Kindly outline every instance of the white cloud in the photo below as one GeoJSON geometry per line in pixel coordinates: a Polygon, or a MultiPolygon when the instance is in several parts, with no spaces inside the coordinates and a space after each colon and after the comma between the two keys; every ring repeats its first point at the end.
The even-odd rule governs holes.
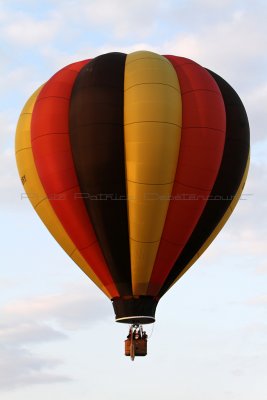
{"type": "MultiPolygon", "coordinates": [[[[11,114],[11,106],[12,108],[12,112],[17,111],[13,109],[18,103],[17,99],[23,96],[24,98],[22,101],[26,102],[27,98],[42,82],[39,81],[40,77],[39,73],[34,66],[30,62],[28,66],[23,65],[17,66],[9,66],[5,68],[1,67],[0,85],[0,89],[3,94],[2,102],[4,103],[1,109],[8,109],[11,114]],[[13,99],[12,105],[10,99],[13,99]]],[[[13,119],[18,118],[19,115],[13,115],[13,119]]],[[[21,103],[21,107],[25,104],[21,103]]]]}
{"type": "Polygon", "coordinates": [[[0,204],[5,206],[9,206],[16,203],[18,196],[20,188],[20,184],[16,168],[14,149],[14,138],[16,126],[11,116],[10,112],[0,112],[0,124],[1,128],[0,133],[0,194],[1,192],[0,200],[0,204]]]}
{"type": "Polygon", "coordinates": [[[230,6],[235,3],[234,2],[233,0],[218,0],[215,2],[212,0],[195,0],[194,3],[198,5],[200,7],[202,7],[206,9],[216,9],[214,10],[218,11],[218,9],[224,9],[228,6],[230,6]]]}
{"type": "Polygon", "coordinates": [[[51,358],[47,359],[42,357],[39,357],[27,349],[0,345],[0,391],[12,390],[29,385],[44,384],[48,384],[60,382],[66,382],[70,380],[70,378],[53,372],[53,370],[63,363],[62,361],[57,359],[51,358]]]}
{"type": "Polygon", "coordinates": [[[256,267],[256,272],[257,274],[262,275],[267,274],[267,262],[263,262],[265,263],[262,263],[256,267]]]}
{"type": "Polygon", "coordinates": [[[252,136],[252,141],[255,142],[261,140],[267,139],[266,125],[267,127],[267,117],[266,113],[267,105],[267,80],[259,84],[244,96],[244,100],[247,107],[249,113],[248,116],[251,116],[250,125],[252,136]]]}
{"type": "Polygon", "coordinates": [[[14,151],[12,148],[8,148],[0,153],[0,177],[1,181],[0,185],[1,193],[0,201],[1,205],[6,205],[10,206],[18,202],[16,201],[19,200],[19,194],[21,191],[19,179],[17,172],[15,168],[15,158],[14,151]]]}
{"type": "Polygon", "coordinates": [[[6,147],[9,141],[10,144],[10,139],[15,136],[14,135],[15,125],[13,119],[10,114],[2,112],[0,114],[0,124],[1,128],[0,141],[0,145],[2,149],[6,147]]]}
{"type": "Polygon", "coordinates": [[[246,326],[245,326],[244,330],[247,334],[252,335],[264,335],[266,338],[267,330],[267,324],[266,324],[262,322],[255,322],[250,324],[249,324],[246,326]]]}
{"type": "Polygon", "coordinates": [[[248,302],[249,305],[253,305],[258,306],[258,305],[263,306],[267,306],[267,293],[266,295],[262,295],[258,296],[255,297],[250,299],[248,302]]]}
{"type": "Polygon", "coordinates": [[[0,324],[0,339],[1,343],[17,345],[17,344],[24,345],[28,343],[32,344],[64,339],[68,336],[50,326],[44,323],[36,323],[33,319],[23,322],[16,321],[16,326],[14,323],[0,324]]]}
{"type": "Polygon", "coordinates": [[[70,1],[56,2],[57,6],[57,10],[62,16],[64,20],[72,21],[72,23],[88,30],[87,35],[90,38],[90,30],[99,29],[99,36],[103,33],[116,40],[117,39],[125,40],[127,38],[134,36],[136,40],[143,39],[153,34],[166,2],[160,0],[156,2],[152,0],[138,0],[131,2],[120,0],[115,0],[111,2],[108,0],[93,0],[89,2],[84,0],[78,2],[70,1]]]}
{"type": "Polygon", "coordinates": [[[71,289],[64,293],[56,294],[38,298],[21,300],[7,305],[2,308],[2,311],[5,315],[6,319],[20,321],[24,322],[29,320],[54,321],[60,329],[73,330],[84,327],[91,323],[102,320],[104,317],[109,315],[111,309],[108,301],[104,298],[100,298],[94,294],[93,296],[87,288],[79,287],[76,289],[71,289]]]}
{"type": "Polygon", "coordinates": [[[0,386],[1,390],[11,390],[21,386],[45,383],[54,383],[71,380],[70,378],[57,373],[54,370],[64,363],[64,360],[55,359],[50,355],[44,357],[32,352],[32,346],[34,345],[38,352],[38,345],[57,340],[67,340],[67,332],[74,331],[81,329],[86,329],[111,314],[112,308],[108,301],[97,297],[84,287],[80,285],[76,287],[70,287],[63,293],[28,299],[21,299],[15,302],[4,305],[1,309],[0,338],[1,343],[0,350],[0,386]]]}
{"type": "Polygon", "coordinates": [[[42,19],[44,20],[35,19],[29,15],[22,12],[16,12],[12,14],[12,18],[8,16],[2,28],[2,35],[8,40],[13,43],[17,46],[19,45],[25,47],[39,45],[37,46],[42,46],[42,44],[53,40],[60,30],[61,28],[61,20],[57,18],[57,14],[53,14],[49,19],[42,19]]]}

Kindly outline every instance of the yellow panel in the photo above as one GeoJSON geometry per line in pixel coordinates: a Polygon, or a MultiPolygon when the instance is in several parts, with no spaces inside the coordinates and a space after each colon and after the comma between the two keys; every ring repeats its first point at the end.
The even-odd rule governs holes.
{"type": "Polygon", "coordinates": [[[31,145],[31,134],[30,130],[32,110],[37,97],[42,87],[40,87],[30,98],[25,105],[19,119],[16,134],[16,142],[15,146],[16,150],[16,157],[18,170],[27,195],[39,217],[56,240],[65,251],[74,261],[88,276],[107,296],[111,298],[109,293],[99,280],[82,256],[76,248],[74,244],[67,234],[55,213],[47,197],[38,175],[33,156],[31,145]]]}
{"type": "MultiPolygon", "coordinates": [[[[27,196],[34,208],[42,201],[47,198],[47,196],[41,185],[39,177],[37,174],[35,165],[33,157],[32,149],[33,148],[30,147],[17,151],[16,156],[17,164],[24,190],[24,193],[20,196],[25,199],[27,196]]],[[[22,132],[25,133],[25,131],[22,132]]]]}
{"type": "MultiPolygon", "coordinates": [[[[143,83],[132,87],[127,90],[124,95],[126,98],[124,106],[124,123],[127,127],[128,124],[139,124],[145,121],[153,122],[162,122],[166,124],[172,124],[181,126],[181,95],[177,90],[170,86],[158,83],[151,83],[147,84],[143,83]]],[[[129,66],[136,66],[137,62],[133,64],[129,66]]],[[[126,72],[127,70],[127,63],[126,65],[126,72]]]]}
{"type": "Polygon", "coordinates": [[[163,229],[167,212],[178,160],[182,119],[182,110],[180,88],[176,73],[170,62],[166,58],[151,52],[142,51],[133,53],[127,56],[125,69],[124,96],[124,123],[126,170],[131,262],[133,295],[145,295],[152,271],[163,229]]]}
{"type": "Polygon", "coordinates": [[[171,286],[172,287],[188,270],[206,250],[216,237],[223,227],[231,215],[239,200],[243,190],[247,177],[249,168],[250,156],[249,154],[247,163],[242,180],[239,187],[237,192],[230,204],[224,215],[214,230],[205,242],[197,253],[190,261],[176,279],[171,286]]]}
{"type": "Polygon", "coordinates": [[[26,133],[29,128],[31,122],[31,118],[32,114],[30,113],[21,114],[17,126],[17,132],[20,132],[20,134],[16,136],[16,142],[15,144],[16,152],[23,150],[21,149],[29,148],[31,147],[30,136],[26,133]]]}
{"type": "Polygon", "coordinates": [[[134,294],[138,293],[139,294],[146,293],[147,289],[147,282],[149,281],[151,273],[150,269],[146,266],[153,265],[155,260],[159,245],[159,241],[152,243],[137,242],[130,238],[130,244],[131,252],[134,254],[136,267],[132,269],[132,281],[135,282],[134,290],[134,294]]]}
{"type": "Polygon", "coordinates": [[[164,223],[169,203],[170,194],[172,190],[172,184],[158,185],[137,184],[134,182],[128,181],[127,185],[128,201],[128,208],[131,212],[130,219],[130,238],[140,242],[160,242],[162,231],[162,223],[164,223]]]}
{"type": "Polygon", "coordinates": [[[167,182],[172,182],[174,176],[176,171],[176,165],[172,162],[177,156],[178,147],[173,145],[174,141],[179,143],[179,139],[177,142],[177,127],[176,125],[157,122],[142,122],[137,129],[135,124],[128,125],[126,130],[127,132],[127,140],[125,144],[125,148],[127,156],[127,179],[133,182],[163,184],[167,182]],[[161,159],[164,154],[168,155],[168,159],[166,156],[163,162],[155,163],[155,159],[161,159]],[[144,130],[146,133],[144,136],[144,130]]]}
{"type": "MultiPolygon", "coordinates": [[[[154,58],[156,61],[160,61],[159,60],[163,62],[169,63],[168,59],[164,57],[160,56],[156,53],[150,51],[146,51],[142,50],[144,51],[138,51],[128,54],[127,57],[126,61],[127,65],[128,65],[133,62],[137,61],[140,65],[142,62],[142,60],[146,60],[145,62],[149,59],[150,62],[152,62],[154,58]]],[[[149,64],[152,65],[154,64],[149,64]]]]}
{"type": "Polygon", "coordinates": [[[32,113],[35,102],[43,86],[43,85],[35,91],[25,104],[21,112],[17,125],[15,141],[15,149],[16,153],[21,150],[25,148],[30,148],[31,146],[31,136],[29,130],[30,130],[31,118],[32,113]]]}

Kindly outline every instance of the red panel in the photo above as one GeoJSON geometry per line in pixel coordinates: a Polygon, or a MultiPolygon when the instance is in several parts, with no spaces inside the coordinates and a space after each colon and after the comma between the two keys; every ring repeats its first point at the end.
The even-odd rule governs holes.
{"type": "MultiPolygon", "coordinates": [[[[32,142],[34,147],[34,156],[40,167],[40,173],[42,173],[42,182],[45,188],[51,193],[61,193],[78,185],[78,183],[75,170],[73,166],[73,160],[69,140],[69,134],[59,134],[46,134],[38,137],[32,142]]],[[[34,126],[35,132],[38,127],[36,124],[37,119],[36,117],[34,126]]],[[[43,109],[37,108],[41,115],[43,109]]],[[[42,100],[42,104],[44,104],[42,100]]]]}
{"type": "Polygon", "coordinates": [[[224,102],[217,84],[206,70],[192,61],[187,59],[173,56],[164,56],[169,59],[176,71],[180,83],[182,98],[182,127],[180,148],[174,186],[164,228],[147,294],[152,295],[157,295],[167,276],[193,231],[203,211],[217,176],[221,161],[224,147],[226,126],[224,102]]]}
{"type": "MultiPolygon", "coordinates": [[[[179,57],[179,77],[179,81],[182,81],[181,93],[184,94],[193,90],[207,90],[207,86],[211,91],[218,92],[218,87],[215,81],[210,79],[210,74],[208,74],[206,70],[193,61],[185,58],[179,57]]],[[[171,60],[172,55],[171,57],[165,56],[172,62],[176,63],[175,59],[171,60]]]]}
{"type": "Polygon", "coordinates": [[[103,284],[113,297],[119,296],[118,292],[114,284],[99,246],[81,195],[73,161],[69,137],[69,102],[73,84],[79,71],[89,60],[87,60],[67,66],[57,73],[46,83],[39,95],[33,111],[31,128],[33,153],[37,170],[44,189],[54,210],[70,238],[103,284]]]}
{"type": "MultiPolygon", "coordinates": [[[[31,124],[32,138],[33,143],[38,138],[43,135],[56,134],[62,133],[69,134],[69,129],[68,120],[65,115],[68,115],[69,107],[69,100],[66,98],[48,96],[50,97],[42,97],[42,90],[34,107],[33,119],[31,124]]],[[[44,86],[43,90],[45,90],[46,85],[51,84],[50,81],[44,86]]],[[[50,85],[50,94],[52,90],[50,85]]],[[[57,89],[58,92],[58,86],[57,89]]]]}
{"type": "MultiPolygon", "coordinates": [[[[175,181],[172,193],[175,198],[171,201],[171,205],[168,210],[167,220],[166,221],[163,233],[163,239],[172,243],[176,243],[183,246],[188,239],[188,232],[198,220],[199,216],[199,209],[204,207],[206,203],[209,191],[202,190],[188,187],[175,181]]],[[[175,257],[175,261],[177,257],[175,257]]]]}
{"type": "Polygon", "coordinates": [[[205,190],[210,191],[214,183],[214,175],[217,175],[218,167],[218,153],[221,153],[222,144],[218,136],[218,132],[208,128],[182,128],[182,138],[181,147],[179,155],[179,167],[176,172],[176,181],[177,181],[184,185],[205,190]]]}
{"type": "Polygon", "coordinates": [[[188,92],[182,95],[182,107],[185,111],[182,117],[183,118],[182,122],[183,128],[196,127],[208,128],[216,130],[222,130],[222,108],[224,108],[223,98],[216,92],[207,91],[201,90],[197,90],[192,92],[188,92]]]}
{"type": "Polygon", "coordinates": [[[63,68],[63,69],[67,69],[73,71],[80,72],[81,68],[88,62],[90,61],[89,59],[88,60],[84,60],[80,61],[70,64],[63,68]]]}
{"type": "MultiPolygon", "coordinates": [[[[70,70],[67,66],[65,68],[56,73],[51,79],[53,80],[53,85],[49,84],[45,85],[42,91],[42,98],[52,96],[57,96],[66,98],[70,98],[72,87],[71,81],[75,79],[77,75],[77,71],[70,70]]],[[[83,62],[80,66],[81,69],[84,64],[83,62]]]]}

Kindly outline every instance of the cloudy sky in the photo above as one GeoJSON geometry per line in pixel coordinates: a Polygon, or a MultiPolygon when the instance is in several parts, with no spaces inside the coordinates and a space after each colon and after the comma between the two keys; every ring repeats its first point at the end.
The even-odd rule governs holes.
{"type": "Polygon", "coordinates": [[[42,400],[59,398],[63,400],[80,399],[113,400],[123,398],[133,400],[137,397],[149,396],[155,399],[212,400],[267,400],[267,272],[266,249],[267,115],[267,4],[265,0],[63,0],[1,0],[0,7],[1,62],[0,67],[0,160],[1,246],[0,318],[0,400],[42,400]],[[250,173],[243,195],[230,221],[206,253],[161,301],[157,313],[157,322],[153,328],[149,326],[149,356],[132,362],[123,355],[123,341],[128,327],[115,324],[111,304],[69,259],[49,235],[27,201],[21,198],[22,188],[17,174],[14,153],[14,134],[19,114],[30,93],[60,68],[68,63],[112,51],[130,52],[143,49],[155,51],[161,54],[175,54],[191,58],[225,78],[240,95],[247,110],[251,129],[252,152],[250,173]]]}

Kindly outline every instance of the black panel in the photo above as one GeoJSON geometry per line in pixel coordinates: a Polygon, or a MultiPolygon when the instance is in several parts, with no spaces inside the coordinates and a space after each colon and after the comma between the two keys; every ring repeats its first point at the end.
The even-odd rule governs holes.
{"type": "Polygon", "coordinates": [[[117,323],[118,322],[132,324],[136,323],[143,324],[147,324],[155,322],[155,313],[158,302],[157,298],[150,296],[141,296],[138,298],[132,298],[128,299],[118,298],[112,300],[117,323]]]}
{"type": "Polygon", "coordinates": [[[241,183],[245,170],[249,154],[249,125],[247,115],[244,107],[239,97],[232,87],[218,75],[208,70],[208,71],[216,81],[222,94],[226,111],[226,138],[223,156],[218,175],[211,193],[211,200],[208,201],[202,214],[190,238],[168,276],[159,294],[160,298],[166,292],[173,282],[199,250],[214,230],[227,210],[241,183]]]}
{"type": "Polygon", "coordinates": [[[97,57],[82,68],[75,82],[71,96],[70,107],[70,137],[74,161],[77,175],[86,206],[100,246],[120,295],[132,295],[129,243],[125,173],[124,144],[123,117],[124,93],[124,72],[126,55],[121,53],[110,53],[97,57]]]}

